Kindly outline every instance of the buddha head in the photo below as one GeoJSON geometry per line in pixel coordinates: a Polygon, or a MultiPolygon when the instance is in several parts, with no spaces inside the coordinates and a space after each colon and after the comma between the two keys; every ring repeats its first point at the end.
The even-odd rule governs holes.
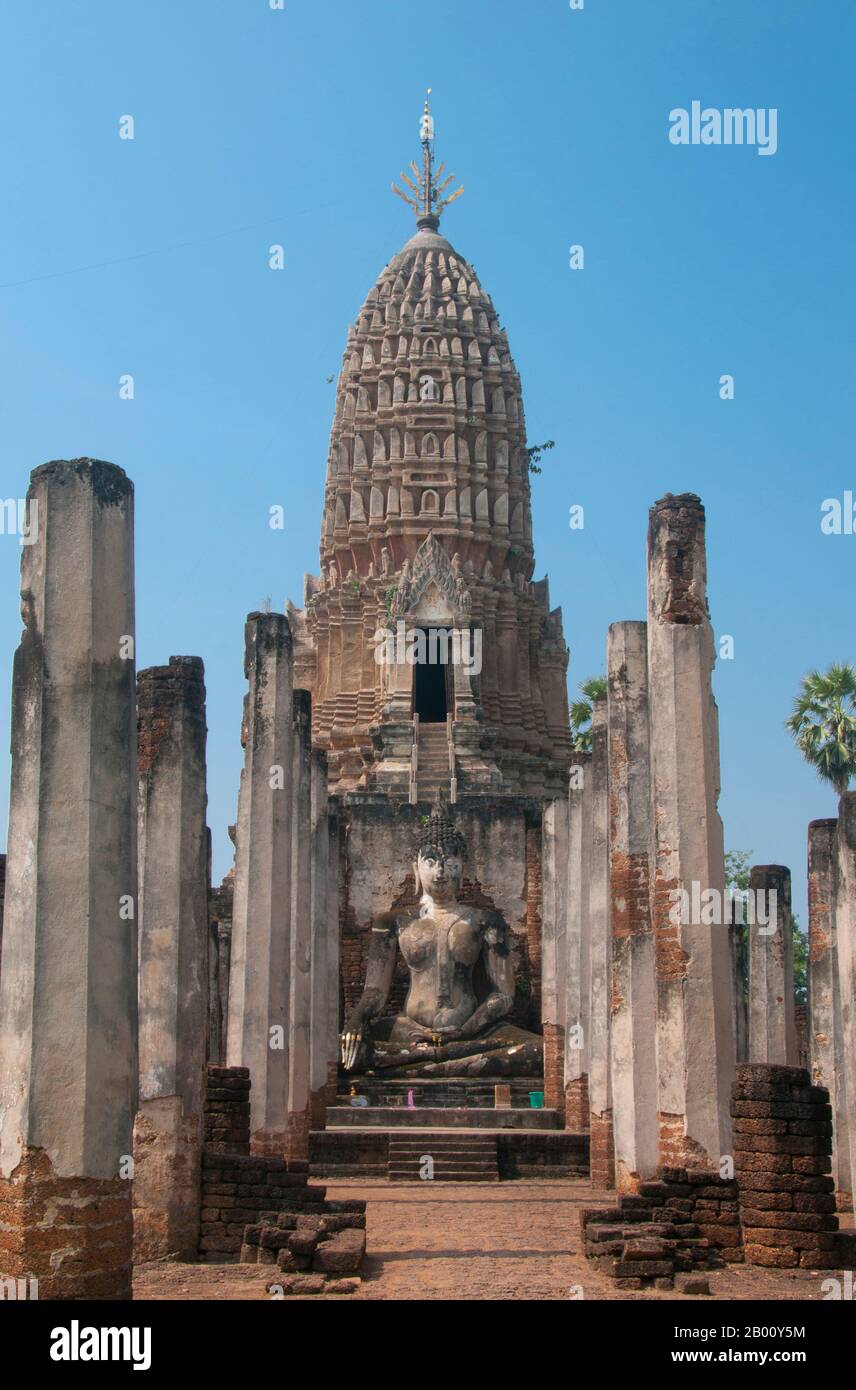
{"type": "Polygon", "coordinates": [[[450,820],[439,798],[430,816],[418,837],[417,861],[414,866],[417,894],[439,902],[452,901],[457,897],[462,881],[466,846],[463,837],[450,820]]]}

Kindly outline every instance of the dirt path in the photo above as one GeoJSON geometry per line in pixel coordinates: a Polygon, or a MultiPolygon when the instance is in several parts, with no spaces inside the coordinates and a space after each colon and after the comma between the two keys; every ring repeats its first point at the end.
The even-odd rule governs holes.
{"type": "MultiPolygon", "coordinates": [[[[386,1299],[563,1300],[581,1297],[592,1301],[620,1297],[611,1281],[592,1267],[581,1251],[579,1207],[609,1201],[582,1180],[477,1184],[406,1185],[356,1180],[329,1184],[328,1197],[367,1197],[368,1256],[360,1292],[338,1301],[386,1299]]],[[[269,1299],[264,1286],[276,1277],[276,1268],[255,1266],[145,1265],[134,1275],[136,1299],[235,1300],[269,1299]]],[[[709,1275],[713,1295],[725,1299],[822,1299],[821,1283],[829,1275],[804,1271],[770,1271],[734,1266],[709,1275]]],[[[661,1291],[631,1294],[636,1299],[685,1297],[661,1291]]]]}

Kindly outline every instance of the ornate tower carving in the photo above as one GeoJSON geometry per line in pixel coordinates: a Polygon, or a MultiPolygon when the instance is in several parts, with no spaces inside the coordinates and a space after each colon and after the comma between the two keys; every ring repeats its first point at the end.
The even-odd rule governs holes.
{"type": "Polygon", "coordinates": [[[332,790],[374,789],[414,796],[412,745],[420,724],[448,723],[450,771],[459,791],[538,795],[562,784],[568,760],[567,657],[559,609],[550,612],[547,581],[534,582],[528,457],[521,387],[504,328],[474,269],[439,232],[440,212],[464,190],[443,196],[454,176],[434,167],[434,125],[427,100],[420,127],[422,165],[401,176],[410,193],[392,187],[416,212],[418,231],[382,271],[348,334],[331,432],[321,531],[321,577],[307,577],[305,611],[291,611],[297,630],[297,679],[313,688],[314,738],[328,751],[332,790]],[[452,627],[480,635],[481,670],[455,665],[426,708],[419,667],[383,665],[376,660],[376,633],[400,622],[425,629],[452,627]]]}

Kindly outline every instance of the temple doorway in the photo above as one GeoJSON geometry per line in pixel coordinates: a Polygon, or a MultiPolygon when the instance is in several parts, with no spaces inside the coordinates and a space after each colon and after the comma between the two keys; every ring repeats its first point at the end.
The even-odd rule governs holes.
{"type": "Polygon", "coordinates": [[[437,633],[437,629],[421,629],[424,635],[426,660],[414,664],[413,697],[413,708],[422,723],[438,724],[446,722],[449,707],[448,692],[449,666],[437,659],[444,650],[444,643],[435,636],[431,642],[432,632],[437,633]]]}

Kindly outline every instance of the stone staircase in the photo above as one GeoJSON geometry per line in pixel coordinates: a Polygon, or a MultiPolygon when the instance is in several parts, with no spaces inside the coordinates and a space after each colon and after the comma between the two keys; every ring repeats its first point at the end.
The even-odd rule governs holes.
{"type": "Polygon", "coordinates": [[[451,1182],[499,1182],[496,1135],[467,1133],[461,1134],[432,1132],[419,1135],[394,1135],[389,1138],[388,1175],[390,1181],[403,1182],[444,1181],[451,1182]]]}
{"type": "Polygon", "coordinates": [[[448,799],[450,792],[451,775],[449,762],[448,736],[446,723],[420,723],[418,733],[418,762],[416,776],[417,800],[421,802],[433,802],[439,788],[448,799]]]}

